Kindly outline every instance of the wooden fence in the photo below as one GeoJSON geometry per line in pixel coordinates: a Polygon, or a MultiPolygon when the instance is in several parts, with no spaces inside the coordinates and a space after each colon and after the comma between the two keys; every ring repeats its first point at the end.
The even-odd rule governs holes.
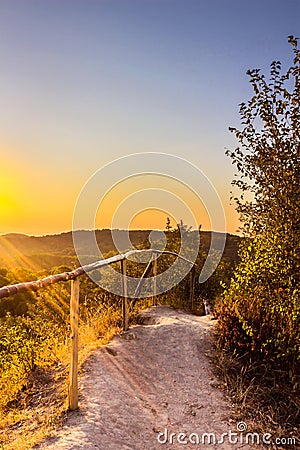
{"type": "Polygon", "coordinates": [[[153,283],[152,304],[157,306],[157,290],[156,286],[157,264],[157,260],[156,256],[160,254],[167,254],[175,256],[191,264],[192,268],[190,275],[190,307],[193,308],[194,263],[174,252],[149,249],[143,250],[133,250],[104,259],[88,265],[82,266],[72,271],[58,274],[34,281],[27,282],[10,285],[0,288],[0,298],[8,297],[21,292],[32,291],[37,291],[50,285],[65,281],[71,281],[70,314],[70,320],[71,334],[70,332],[71,346],[70,373],[68,399],[70,411],[78,408],[78,330],[79,308],[79,294],[80,290],[79,277],[84,274],[96,270],[113,263],[121,262],[122,284],[122,307],[123,329],[125,332],[128,328],[129,320],[129,313],[127,291],[126,264],[126,259],[133,255],[145,253],[150,253],[152,256],[142,276],[135,292],[135,297],[139,295],[142,281],[148,274],[151,268],[153,272],[153,283]]]}

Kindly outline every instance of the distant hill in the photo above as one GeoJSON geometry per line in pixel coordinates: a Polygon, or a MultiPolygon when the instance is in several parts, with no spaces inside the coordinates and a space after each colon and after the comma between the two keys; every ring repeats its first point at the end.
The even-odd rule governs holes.
{"type": "MultiPolygon", "coordinates": [[[[52,267],[64,264],[73,266],[78,264],[73,244],[72,232],[66,232],[61,234],[41,236],[31,236],[13,233],[0,236],[0,267],[8,267],[12,269],[16,267],[29,267],[34,270],[48,269],[52,267]]],[[[111,251],[116,252],[117,250],[112,239],[111,230],[96,230],[96,238],[102,254],[106,254],[111,251]]],[[[92,261],[94,256],[90,254],[89,246],[91,231],[77,231],[76,234],[80,236],[80,253],[89,255],[92,261]]],[[[128,233],[124,230],[114,230],[114,236],[118,243],[118,250],[123,251],[129,248],[128,239],[128,233]]],[[[129,238],[134,246],[139,245],[147,239],[150,231],[145,230],[129,231],[129,238]]]]}
{"type": "MultiPolygon", "coordinates": [[[[59,234],[40,236],[31,236],[13,233],[0,236],[0,267],[6,267],[12,269],[18,267],[28,267],[35,271],[46,269],[61,265],[67,265],[73,267],[78,267],[78,262],[73,244],[72,231],[59,234]]],[[[96,240],[103,255],[112,252],[124,251],[130,248],[130,241],[134,247],[139,245],[148,240],[151,230],[114,230],[113,236],[118,248],[116,248],[112,238],[111,230],[107,229],[96,230],[96,240]]],[[[239,236],[227,234],[226,246],[223,257],[233,261],[237,261],[237,251],[238,245],[241,239],[239,236]]],[[[80,253],[88,256],[92,262],[96,259],[91,255],[89,243],[92,231],[86,231],[82,230],[74,232],[80,239],[80,253]]],[[[207,231],[201,231],[201,240],[204,250],[208,250],[210,242],[211,232],[207,231]]],[[[223,235],[220,233],[216,233],[218,237],[223,235]]]]}

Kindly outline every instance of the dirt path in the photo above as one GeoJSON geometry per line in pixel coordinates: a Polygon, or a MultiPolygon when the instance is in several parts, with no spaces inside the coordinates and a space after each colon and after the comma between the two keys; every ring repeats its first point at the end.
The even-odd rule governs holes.
{"type": "Polygon", "coordinates": [[[95,351],[86,363],[80,381],[80,411],[70,414],[65,426],[54,436],[35,449],[102,449],[109,450],[196,449],[205,448],[232,449],[252,449],[257,446],[240,443],[229,443],[228,437],[224,437],[224,443],[219,442],[223,433],[236,432],[236,424],[229,421],[230,405],[226,402],[222,391],[216,387],[217,382],[213,376],[208,358],[205,354],[211,350],[210,334],[214,323],[206,317],[198,317],[165,307],[155,307],[145,312],[143,324],[132,328],[121,336],[114,338],[112,343],[95,351]],[[205,436],[205,446],[201,441],[204,433],[214,433],[216,441],[213,445],[214,436],[205,436]],[[196,444],[199,436],[200,444],[196,444]]]}

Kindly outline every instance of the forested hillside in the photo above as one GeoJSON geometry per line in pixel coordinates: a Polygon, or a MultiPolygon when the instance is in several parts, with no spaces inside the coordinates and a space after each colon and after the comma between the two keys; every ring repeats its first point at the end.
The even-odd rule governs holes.
{"type": "MultiPolygon", "coordinates": [[[[75,268],[78,264],[73,244],[72,232],[66,232],[61,234],[41,236],[29,236],[22,234],[9,234],[0,236],[0,267],[4,267],[12,269],[18,267],[29,268],[35,271],[46,269],[65,264],[75,268]]],[[[96,238],[100,249],[103,255],[112,252],[118,252],[113,242],[111,229],[96,230],[96,238]]],[[[233,261],[237,261],[237,248],[241,238],[238,236],[228,234],[227,237],[224,258],[233,261]]],[[[148,242],[148,237],[152,230],[133,230],[129,232],[129,238],[133,246],[137,246],[148,242]]],[[[80,238],[81,244],[80,253],[90,255],[91,261],[96,259],[89,252],[89,237],[92,231],[76,231],[81,234],[80,238]]],[[[112,234],[117,237],[119,250],[123,251],[128,249],[128,232],[125,230],[114,230],[112,234]]],[[[205,252],[209,249],[211,232],[207,231],[201,231],[201,244],[205,252]]],[[[166,234],[171,233],[168,230],[166,234]]]]}

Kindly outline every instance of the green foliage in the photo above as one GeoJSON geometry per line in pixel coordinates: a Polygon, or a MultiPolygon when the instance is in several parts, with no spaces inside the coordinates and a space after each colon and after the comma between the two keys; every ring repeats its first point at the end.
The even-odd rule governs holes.
{"type": "Polygon", "coordinates": [[[289,41],[293,48],[294,56],[293,63],[286,73],[281,74],[281,63],[275,60],[271,65],[269,82],[258,70],[247,71],[255,94],[247,103],[241,103],[240,110],[242,130],[232,128],[241,146],[232,152],[227,152],[232,159],[241,176],[232,183],[241,190],[241,196],[237,199],[237,207],[244,225],[243,229],[248,238],[244,241],[240,251],[240,262],[224,298],[218,327],[219,337],[226,349],[264,361],[281,376],[287,378],[296,386],[300,365],[300,347],[299,256],[299,184],[300,162],[299,158],[300,142],[300,52],[297,46],[297,39],[290,37],[289,41]]]}
{"type": "MultiPolygon", "coordinates": [[[[5,316],[8,312],[9,313],[14,316],[22,315],[27,313],[29,305],[34,303],[36,298],[35,293],[27,291],[29,292],[22,293],[15,295],[12,299],[11,297],[0,299],[0,318],[5,316]]],[[[9,270],[6,268],[0,268],[0,287],[8,285],[36,279],[36,275],[32,271],[28,269],[19,268],[14,270],[9,270]]]]}
{"type": "MultiPolygon", "coordinates": [[[[54,335],[57,339],[60,331],[57,325],[53,324],[50,330],[49,325],[45,319],[45,315],[31,312],[31,316],[23,317],[25,316],[14,317],[8,314],[5,319],[0,325],[1,342],[0,347],[0,366],[2,370],[9,365],[19,365],[23,371],[27,372],[35,369],[36,365],[42,365],[41,356],[46,345],[49,340],[53,341],[54,335]]],[[[51,360],[51,355],[47,352],[47,361],[51,360]]]]}
{"type": "MultiPolygon", "coordinates": [[[[227,252],[227,256],[222,258],[217,268],[210,278],[205,283],[199,284],[198,279],[207,256],[210,240],[207,232],[200,232],[200,247],[195,259],[194,270],[194,278],[193,287],[194,291],[193,312],[200,314],[204,314],[203,298],[209,299],[212,305],[217,302],[219,297],[224,292],[224,287],[228,286],[235,264],[235,253],[232,248],[227,252]]],[[[160,302],[174,307],[188,310],[191,308],[190,299],[191,282],[189,273],[180,283],[172,283],[172,279],[178,279],[183,269],[191,269],[189,263],[179,261],[175,270],[168,275],[167,282],[175,285],[172,289],[164,293],[160,298],[160,302]]],[[[186,259],[194,260],[194,249],[198,243],[199,232],[195,231],[188,227],[181,221],[174,230],[168,229],[168,221],[165,229],[169,230],[166,233],[167,239],[166,250],[181,253],[186,259]],[[181,250],[183,245],[184,251],[181,250]]],[[[177,257],[170,255],[163,255],[158,260],[158,273],[166,272],[174,263],[177,257]]]]}
{"type": "Polygon", "coordinates": [[[6,317],[1,319],[0,324],[0,393],[1,391],[0,410],[9,402],[13,401],[26,383],[27,378],[30,373],[38,367],[44,367],[53,364],[57,359],[56,351],[64,335],[63,330],[56,324],[50,322],[46,312],[35,306],[30,308],[27,316],[13,316],[7,312],[6,317]]]}

